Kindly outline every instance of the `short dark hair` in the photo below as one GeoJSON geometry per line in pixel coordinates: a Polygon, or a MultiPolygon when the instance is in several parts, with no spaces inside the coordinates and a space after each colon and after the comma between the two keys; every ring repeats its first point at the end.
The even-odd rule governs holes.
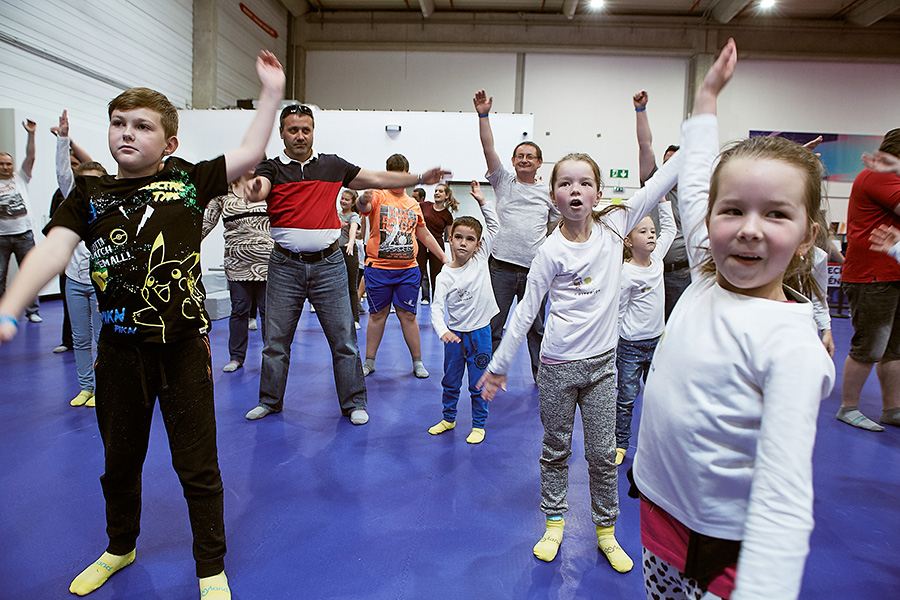
{"type": "Polygon", "coordinates": [[[413,196],[418,198],[421,200],[425,198],[426,197],[426,193],[424,189],[420,187],[416,187],[413,191],[413,196]]]}
{"type": "Polygon", "coordinates": [[[896,128],[887,132],[878,150],[889,153],[900,158],[900,128],[896,128]]]}
{"type": "Polygon", "coordinates": [[[314,128],[315,124],[315,121],[312,109],[305,105],[299,104],[293,104],[288,106],[284,107],[280,115],[279,128],[283,130],[283,125],[284,121],[289,115],[294,114],[308,116],[312,122],[314,128]]]}
{"type": "Polygon", "coordinates": [[[676,145],[669,145],[666,150],[665,149],[664,155],[669,153],[670,152],[677,152],[680,148],[680,146],[676,145]]]}
{"type": "Polygon", "coordinates": [[[539,146],[535,142],[531,141],[523,141],[515,147],[513,152],[512,157],[515,158],[519,148],[524,145],[528,145],[534,147],[536,152],[536,155],[539,160],[542,160],[542,152],[539,146]]]}
{"type": "Polygon", "coordinates": [[[476,218],[469,216],[460,216],[455,219],[451,225],[451,237],[459,225],[460,226],[465,226],[473,229],[474,230],[479,241],[481,240],[483,229],[481,222],[476,218]]]}
{"type": "Polygon", "coordinates": [[[93,161],[91,162],[82,163],[73,170],[74,176],[79,176],[88,171],[96,171],[101,172],[104,176],[109,174],[101,163],[93,161]]]}
{"type": "Polygon", "coordinates": [[[179,122],[177,110],[165,95],[155,90],[143,87],[136,87],[127,90],[111,100],[108,106],[108,116],[112,118],[112,113],[117,110],[124,112],[141,108],[145,108],[159,114],[164,133],[167,138],[177,135],[179,122]]]}
{"type": "Polygon", "coordinates": [[[405,156],[398,153],[399,154],[394,154],[387,158],[386,163],[386,171],[403,172],[409,172],[409,163],[405,156]]]}

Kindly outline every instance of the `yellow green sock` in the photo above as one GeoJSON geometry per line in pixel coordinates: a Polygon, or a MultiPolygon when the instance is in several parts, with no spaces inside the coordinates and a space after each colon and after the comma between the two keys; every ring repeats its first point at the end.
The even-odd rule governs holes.
{"type": "Polygon", "coordinates": [[[82,406],[92,400],[94,395],[92,391],[81,390],[77,396],[70,401],[70,405],[74,407],[82,406]]]}
{"type": "Polygon", "coordinates": [[[231,600],[231,593],[225,571],[213,576],[199,579],[200,591],[201,598],[205,600],[231,600]]]}
{"type": "Polygon", "coordinates": [[[428,429],[428,432],[433,435],[437,435],[455,428],[455,422],[445,421],[447,420],[442,420],[437,424],[428,429]]]}
{"type": "Polygon", "coordinates": [[[474,428],[474,426],[472,430],[466,439],[466,442],[470,444],[478,444],[483,441],[485,436],[485,432],[484,428],[474,428]]]}
{"type": "Polygon", "coordinates": [[[105,552],[93,563],[81,572],[72,582],[69,589],[71,593],[81,596],[87,595],[102,586],[113,574],[132,563],[135,557],[135,551],[133,550],[125,555],[115,555],[105,552]]]}
{"type": "Polygon", "coordinates": [[[533,552],[536,557],[541,560],[547,562],[553,561],[558,552],[563,537],[563,533],[565,522],[561,517],[557,519],[552,519],[548,518],[546,522],[546,530],[543,536],[533,548],[533,552]]]}
{"type": "Polygon", "coordinates": [[[629,572],[633,567],[633,561],[620,546],[615,537],[614,530],[614,526],[606,527],[597,526],[596,529],[599,549],[603,552],[607,559],[615,570],[621,573],[629,572]]]}
{"type": "Polygon", "coordinates": [[[615,465],[621,465],[626,455],[626,449],[622,448],[617,448],[616,450],[615,465]]]}

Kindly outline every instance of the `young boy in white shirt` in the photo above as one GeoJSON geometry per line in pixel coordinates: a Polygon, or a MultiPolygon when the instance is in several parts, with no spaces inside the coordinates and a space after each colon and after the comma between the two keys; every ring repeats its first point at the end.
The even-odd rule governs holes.
{"type": "Polygon", "coordinates": [[[452,224],[450,239],[452,262],[438,274],[434,287],[431,314],[432,324],[437,334],[445,344],[443,386],[443,419],[427,431],[434,436],[453,429],[456,424],[457,408],[464,368],[468,370],[469,390],[472,401],[473,429],[465,440],[472,445],[483,441],[485,435],[484,426],[488,413],[488,408],[477,383],[491,359],[491,334],[490,321],[499,311],[493,294],[488,263],[492,244],[499,228],[494,207],[486,202],[478,182],[472,181],[470,193],[478,202],[485,219],[486,232],[478,220],[469,216],[458,217],[452,224]],[[444,320],[445,306],[449,323],[444,320]]]}

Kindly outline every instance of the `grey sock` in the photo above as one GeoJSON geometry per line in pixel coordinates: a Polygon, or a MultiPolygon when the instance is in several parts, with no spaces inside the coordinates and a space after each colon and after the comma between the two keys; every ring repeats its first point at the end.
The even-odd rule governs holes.
{"type": "Polygon", "coordinates": [[[841,407],[836,416],[837,419],[855,427],[870,431],[879,432],[884,431],[884,428],[873,421],[861,413],[858,408],[851,408],[841,407]]]}
{"type": "Polygon", "coordinates": [[[424,366],[423,362],[420,360],[413,360],[414,373],[417,378],[428,378],[430,374],[424,366]]]}
{"type": "Polygon", "coordinates": [[[366,378],[370,373],[375,372],[375,365],[374,367],[375,358],[367,357],[364,362],[362,366],[363,373],[366,378]]]}
{"type": "Polygon", "coordinates": [[[884,410],[881,415],[880,420],[881,423],[896,426],[900,426],[900,408],[896,408],[894,409],[884,410]]]}

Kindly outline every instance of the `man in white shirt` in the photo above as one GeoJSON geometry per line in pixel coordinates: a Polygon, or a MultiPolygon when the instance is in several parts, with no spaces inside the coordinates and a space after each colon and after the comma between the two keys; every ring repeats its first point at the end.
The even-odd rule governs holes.
{"type": "MultiPolygon", "coordinates": [[[[23,126],[27,132],[26,155],[18,172],[15,171],[13,158],[11,154],[4,152],[0,153],[0,297],[5,292],[10,256],[14,255],[19,266],[28,251],[35,245],[30,219],[27,212],[28,203],[27,192],[27,185],[31,178],[35,155],[35,146],[34,135],[36,128],[36,123],[30,119],[23,122],[23,126]]],[[[26,310],[26,318],[31,322],[39,323],[43,320],[38,314],[39,306],[36,297],[34,301],[26,310]]]]}

